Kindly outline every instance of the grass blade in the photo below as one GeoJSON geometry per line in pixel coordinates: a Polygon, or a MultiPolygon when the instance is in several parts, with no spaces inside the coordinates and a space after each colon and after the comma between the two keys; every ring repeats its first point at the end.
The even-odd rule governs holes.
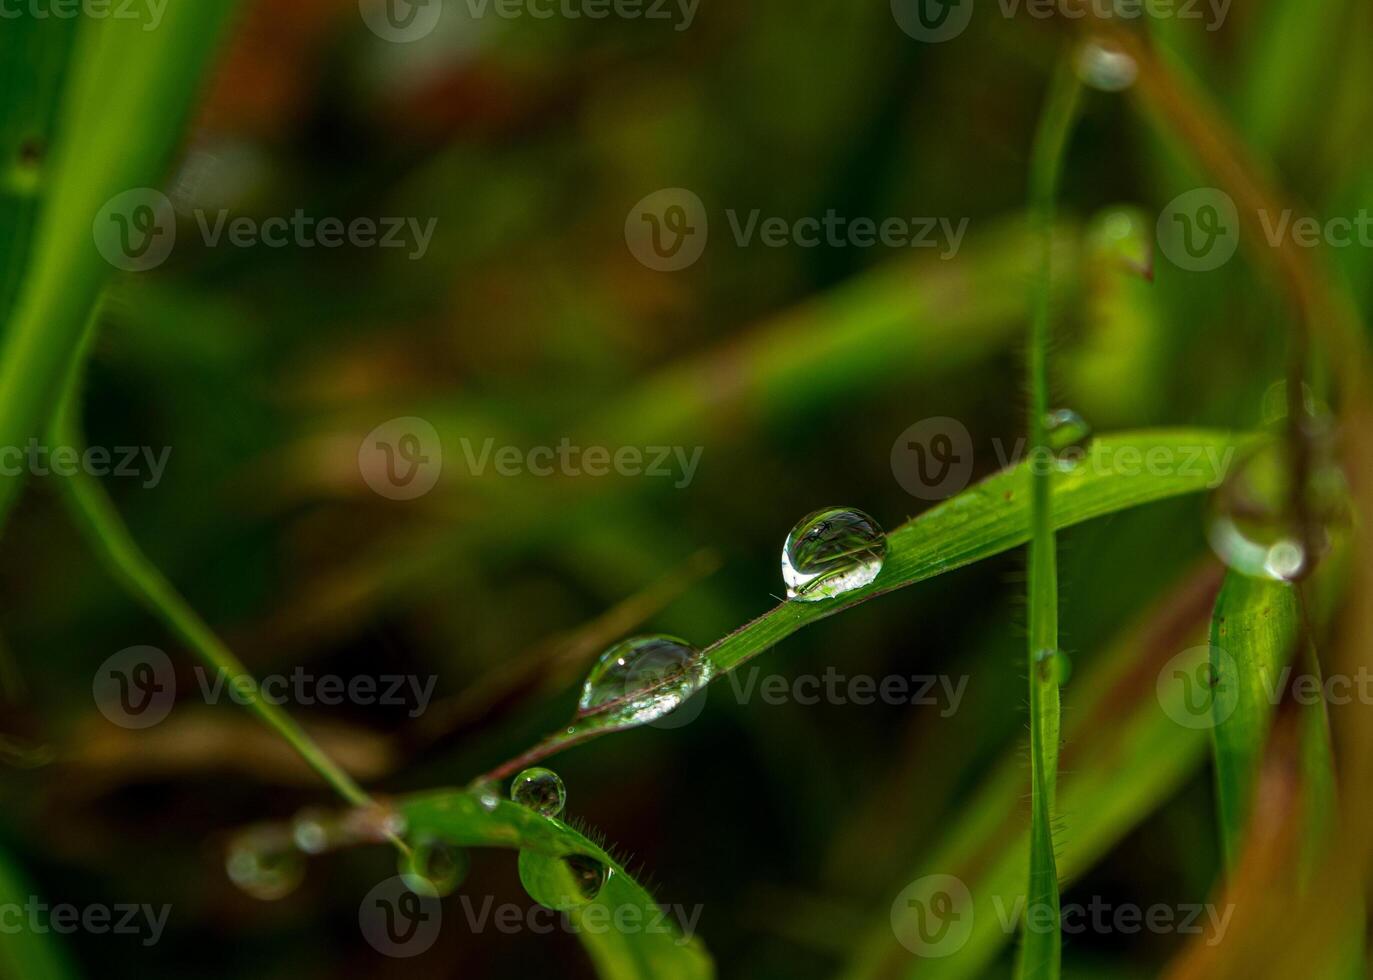
{"type": "Polygon", "coordinates": [[[1213,730],[1218,812],[1221,838],[1228,868],[1233,868],[1238,856],[1275,704],[1272,694],[1280,689],[1279,674],[1290,661],[1299,636],[1299,614],[1295,590],[1285,583],[1264,581],[1233,572],[1227,574],[1212,619],[1210,677],[1215,681],[1211,707],[1217,724],[1213,730]]]}
{"type": "MultiPolygon", "coordinates": [[[[1042,465],[1032,468],[1028,592],[1029,619],[1027,658],[1029,683],[1032,819],[1028,897],[1017,977],[1056,979],[1060,973],[1059,894],[1052,830],[1060,731],[1060,695],[1054,660],[1059,650],[1056,542],[1053,523],[1051,468],[1042,465]]],[[[1036,135],[1031,164],[1031,213],[1039,241],[1041,266],[1033,287],[1027,378],[1031,394],[1029,433],[1031,457],[1046,460],[1052,455],[1048,435],[1049,401],[1048,354],[1051,342],[1049,299],[1052,268],[1052,233],[1058,183],[1080,93],[1080,83],[1066,58],[1058,64],[1036,135]]]]}
{"type": "MultiPolygon", "coordinates": [[[[890,532],[886,560],[880,574],[869,586],[822,603],[784,603],[706,648],[705,653],[713,665],[714,682],[808,625],[879,596],[1024,545],[1029,539],[1029,490],[1033,460],[1026,460],[973,486],[890,532]]],[[[1082,459],[1070,470],[1053,469],[1053,527],[1057,530],[1136,506],[1217,487],[1236,454],[1256,438],[1208,430],[1152,430],[1097,437],[1086,449],[1082,459]]],[[[491,778],[512,774],[531,762],[602,734],[593,724],[570,727],[492,771],[491,778]]]]}
{"type": "Polygon", "coordinates": [[[683,935],[670,915],[665,915],[650,895],[613,856],[568,825],[502,799],[489,810],[475,793],[450,790],[418,795],[399,802],[409,834],[437,837],[459,846],[513,847],[554,857],[583,854],[612,870],[596,899],[567,913],[574,929],[595,964],[599,975],[610,980],[704,980],[715,974],[710,959],[697,939],[683,935]],[[618,929],[618,923],[631,924],[618,929]]]}
{"type": "MultiPolygon", "coordinates": [[[[45,431],[76,353],[85,325],[112,268],[98,252],[91,229],[99,211],[117,194],[158,182],[174,144],[233,0],[200,0],[194,3],[169,4],[158,30],[147,30],[139,18],[80,18],[72,61],[73,69],[66,87],[43,208],[23,282],[0,349],[0,446],[20,446],[45,431]]],[[[0,476],[0,526],[17,492],[20,476],[0,476]]]]}

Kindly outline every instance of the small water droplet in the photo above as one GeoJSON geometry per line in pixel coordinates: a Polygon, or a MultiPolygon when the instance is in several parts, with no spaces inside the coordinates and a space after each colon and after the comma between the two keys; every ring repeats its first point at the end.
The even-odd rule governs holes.
{"type": "Polygon", "coordinates": [[[1057,454],[1069,449],[1084,447],[1092,438],[1092,430],[1090,424],[1072,409],[1061,408],[1048,413],[1045,419],[1046,434],[1050,449],[1057,454]]]}
{"type": "MultiPolygon", "coordinates": [[[[1278,381],[1268,387],[1261,399],[1261,419],[1264,426],[1277,426],[1288,418],[1288,387],[1286,381],[1278,381]]],[[[1309,385],[1302,384],[1303,408],[1317,428],[1330,424],[1330,412],[1328,407],[1319,400],[1309,385]]]]}
{"type": "Polygon", "coordinates": [[[451,894],[465,877],[469,866],[468,858],[465,851],[446,842],[435,838],[426,837],[408,841],[409,851],[398,856],[398,871],[408,888],[417,895],[439,898],[451,894]]]}
{"type": "Polygon", "coordinates": [[[544,816],[553,817],[562,812],[566,799],[565,787],[560,777],[552,771],[545,768],[536,767],[524,770],[516,776],[512,784],[510,794],[513,801],[544,816]]]}
{"type": "Polygon", "coordinates": [[[541,905],[556,911],[566,911],[584,905],[597,897],[612,873],[600,860],[584,855],[551,856],[531,850],[522,850],[519,856],[518,867],[521,882],[528,894],[541,905]]]}
{"type": "Polygon", "coordinates": [[[601,656],[585,682],[578,706],[578,717],[595,715],[599,725],[611,728],[625,728],[649,723],[675,710],[709,681],[712,672],[709,664],[699,651],[681,639],[661,634],[630,638],[612,647],[601,656]]]}
{"type": "Polygon", "coordinates": [[[1138,66],[1133,57],[1110,42],[1100,39],[1093,39],[1086,42],[1079,50],[1076,66],[1080,78],[1085,84],[1101,91],[1113,93],[1128,89],[1138,77],[1138,66]]]}
{"type": "Polygon", "coordinates": [[[292,821],[292,835],[296,846],[306,854],[318,854],[328,849],[334,836],[331,818],[323,810],[308,809],[300,812],[292,821]]]}
{"type": "Polygon", "coordinates": [[[1052,680],[1059,686],[1065,685],[1071,676],[1072,668],[1072,661],[1064,651],[1044,649],[1036,652],[1035,660],[1040,678],[1045,681],[1052,680]]]}
{"type": "Polygon", "coordinates": [[[786,538],[782,554],[782,571],[788,598],[804,601],[816,601],[837,597],[869,585],[876,579],[883,565],[887,547],[885,533],[874,519],[861,511],[850,508],[830,508],[814,512],[797,524],[786,538]]]}
{"type": "Polygon", "coordinates": [[[498,807],[500,800],[500,789],[498,784],[490,779],[479,783],[472,787],[471,791],[475,794],[481,807],[488,812],[494,812],[498,807]]]}
{"type": "Polygon", "coordinates": [[[1252,577],[1288,581],[1303,577],[1332,544],[1332,533],[1349,522],[1348,490],[1342,473],[1331,457],[1314,444],[1305,494],[1310,527],[1304,531],[1295,525],[1290,509],[1292,472],[1287,442],[1276,441],[1256,451],[1234,466],[1212,498],[1208,522],[1208,539],[1214,552],[1230,567],[1252,577]]]}
{"type": "Polygon", "coordinates": [[[263,828],[244,832],[231,841],[226,858],[226,870],[231,880],[246,893],[259,900],[270,901],[281,899],[295,890],[303,879],[305,870],[304,857],[296,848],[289,832],[282,828],[263,828]]]}

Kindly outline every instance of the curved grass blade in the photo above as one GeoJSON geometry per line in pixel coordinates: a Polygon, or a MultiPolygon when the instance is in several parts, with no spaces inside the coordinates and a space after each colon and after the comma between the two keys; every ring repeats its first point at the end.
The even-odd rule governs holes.
{"type": "MultiPolygon", "coordinates": [[[[1036,466],[1031,475],[1031,537],[1028,554],[1028,651],[1032,819],[1028,895],[1017,977],[1057,980],[1061,958],[1059,892],[1052,831],[1060,731],[1060,693],[1054,666],[1059,647],[1058,628],[1057,552],[1052,515],[1053,484],[1050,467],[1036,466]]],[[[1047,428],[1049,412],[1048,356],[1051,340],[1049,300],[1052,265],[1052,233],[1059,178],[1080,95],[1080,82],[1066,57],[1058,63],[1036,134],[1031,166],[1031,214],[1039,238],[1040,268],[1033,287],[1027,378],[1031,394],[1029,436],[1032,458],[1052,458],[1047,428]]]]}
{"type": "MultiPolygon", "coordinates": [[[[87,321],[112,267],[98,252],[92,230],[99,211],[116,195],[157,182],[189,109],[200,76],[233,3],[229,0],[169,4],[156,31],[135,18],[80,18],[60,115],[49,180],[24,279],[0,348],[0,446],[20,446],[46,430],[87,321]]],[[[0,526],[18,490],[19,476],[0,477],[0,526]]]]}
{"type": "MultiPolygon", "coordinates": [[[[896,528],[887,537],[887,557],[877,578],[870,585],[825,602],[790,602],[782,604],[706,648],[714,682],[806,626],[877,597],[1024,545],[1029,539],[1029,488],[1032,467],[1045,463],[1031,458],[997,473],[896,528]]],[[[1217,487],[1237,453],[1260,437],[1207,430],[1145,430],[1099,437],[1091,442],[1075,466],[1065,471],[1052,465],[1052,522],[1057,530],[1129,508],[1217,487]]],[[[510,775],[532,762],[605,733],[587,718],[491,771],[490,779],[510,775]]]]}
{"type": "MultiPolygon", "coordinates": [[[[611,854],[566,824],[505,800],[484,802],[476,793],[448,790],[412,796],[398,802],[408,834],[433,836],[459,846],[509,847],[551,858],[550,869],[562,867],[560,859],[569,856],[588,857],[610,871],[596,898],[565,913],[596,967],[599,976],[608,980],[706,980],[714,975],[712,962],[699,941],[678,929],[680,922],[664,911],[611,854]]],[[[689,929],[694,928],[696,917],[687,915],[689,929]]]]}

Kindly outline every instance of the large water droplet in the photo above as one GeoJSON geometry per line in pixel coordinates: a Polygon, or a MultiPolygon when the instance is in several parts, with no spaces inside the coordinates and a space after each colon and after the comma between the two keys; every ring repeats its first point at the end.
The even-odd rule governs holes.
{"type": "Polygon", "coordinates": [[[511,787],[511,799],[516,803],[549,817],[557,816],[563,810],[566,799],[565,787],[560,777],[552,771],[545,768],[536,767],[524,770],[515,777],[511,787]]]}
{"type": "Polygon", "coordinates": [[[1101,91],[1115,93],[1129,88],[1138,77],[1138,66],[1133,57],[1110,42],[1100,39],[1093,39],[1086,42],[1079,50],[1076,64],[1078,75],[1085,84],[1101,91]]]}
{"type": "Polygon", "coordinates": [[[782,571],[789,598],[805,601],[815,601],[832,598],[863,588],[873,582],[881,570],[886,553],[886,534],[873,518],[859,510],[848,508],[829,508],[812,513],[795,526],[785,541],[782,554],[782,571]]]}
{"type": "Polygon", "coordinates": [[[596,715],[598,724],[613,728],[624,728],[649,723],[675,710],[709,681],[711,674],[710,664],[695,648],[679,638],[661,635],[649,635],[626,640],[607,650],[600,658],[585,682],[578,706],[578,717],[596,715]]]}
{"type": "Polygon", "coordinates": [[[426,837],[408,841],[409,853],[402,852],[398,857],[398,871],[408,888],[417,894],[429,897],[443,897],[452,893],[466,876],[469,864],[466,852],[442,840],[426,837]]]}
{"type": "Polygon", "coordinates": [[[1273,441],[1236,464],[1213,496],[1208,523],[1208,539],[1214,552],[1228,565],[1246,575],[1276,580],[1300,579],[1331,546],[1333,532],[1349,523],[1348,489],[1342,473],[1331,457],[1313,444],[1304,497],[1309,527],[1298,527],[1291,512],[1293,469],[1287,441],[1273,441]]]}
{"type": "Polygon", "coordinates": [[[266,901],[279,900],[295,890],[303,879],[305,870],[304,856],[296,848],[289,832],[281,828],[261,828],[243,832],[230,842],[226,858],[226,871],[235,885],[254,898],[266,901]]]}
{"type": "Polygon", "coordinates": [[[600,860],[584,855],[571,855],[556,857],[529,850],[522,850],[519,856],[518,867],[521,883],[532,898],[545,907],[558,911],[565,911],[584,905],[597,897],[612,873],[600,860]]]}

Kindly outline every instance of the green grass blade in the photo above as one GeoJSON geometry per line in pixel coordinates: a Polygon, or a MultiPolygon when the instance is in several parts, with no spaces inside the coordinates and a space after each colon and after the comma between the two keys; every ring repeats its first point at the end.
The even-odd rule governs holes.
{"type": "MultiPolygon", "coordinates": [[[[699,941],[676,928],[681,923],[660,909],[650,894],[608,852],[566,824],[503,799],[488,810],[476,794],[459,791],[438,791],[401,800],[398,806],[406,821],[407,834],[437,837],[459,846],[511,847],[553,857],[580,855],[592,857],[612,871],[595,900],[568,912],[570,922],[596,966],[598,975],[609,980],[704,980],[715,974],[709,957],[699,941]]],[[[682,917],[694,927],[695,917],[689,914],[682,917]]]]}
{"type": "MultiPolygon", "coordinates": [[[[1060,693],[1053,660],[1059,648],[1056,544],[1053,523],[1052,468],[1037,465],[1031,473],[1030,540],[1028,554],[1028,636],[1027,659],[1029,691],[1032,823],[1024,936],[1016,976],[1057,980],[1061,961],[1059,893],[1052,832],[1060,731],[1060,693]]],[[[1040,269],[1033,286],[1027,376],[1030,393],[1029,441],[1032,458],[1050,458],[1047,425],[1049,413],[1050,286],[1052,274],[1052,238],[1058,182],[1080,94],[1080,84],[1067,58],[1058,64],[1036,135],[1031,164],[1031,214],[1039,239],[1040,269]]]]}
{"type": "Polygon", "coordinates": [[[1299,612],[1295,590],[1286,583],[1264,581],[1233,572],[1228,574],[1216,603],[1212,621],[1210,678],[1214,680],[1212,708],[1216,722],[1213,732],[1218,813],[1221,837],[1227,865],[1232,868],[1240,850],[1254,786],[1275,707],[1274,694],[1281,690],[1280,674],[1290,662],[1299,636],[1299,612]]]}
{"type": "MultiPolygon", "coordinates": [[[[985,479],[888,533],[886,560],[878,577],[867,587],[824,602],[782,604],[706,648],[716,681],[806,626],[879,596],[1024,545],[1029,540],[1030,459],[985,479]]],[[[1053,469],[1053,526],[1057,530],[1139,505],[1216,488],[1236,455],[1256,438],[1209,430],[1151,430],[1096,437],[1072,470],[1053,469]]],[[[493,771],[491,776],[510,775],[530,762],[602,734],[592,723],[584,723],[561,732],[493,771]]]]}
{"type": "MultiPolygon", "coordinates": [[[[71,980],[77,975],[50,930],[25,928],[21,921],[19,927],[15,929],[13,921],[0,930],[0,980],[71,980]]],[[[0,908],[24,910],[33,893],[4,853],[0,852],[0,908]]]]}
{"type": "Polygon", "coordinates": [[[25,17],[7,21],[0,35],[0,249],[0,336],[8,319],[26,266],[31,236],[43,195],[43,169],[55,135],[58,95],[67,72],[76,23],[74,19],[25,17]]]}
{"type": "MultiPolygon", "coordinates": [[[[168,5],[162,23],[153,31],[137,18],[79,18],[70,76],[66,85],[41,216],[35,232],[23,282],[0,348],[0,446],[20,446],[45,432],[87,321],[112,268],[97,251],[92,228],[98,212],[117,194],[159,182],[233,0],[198,0],[168,5]]],[[[0,477],[0,525],[19,488],[19,475],[0,477]]]]}

